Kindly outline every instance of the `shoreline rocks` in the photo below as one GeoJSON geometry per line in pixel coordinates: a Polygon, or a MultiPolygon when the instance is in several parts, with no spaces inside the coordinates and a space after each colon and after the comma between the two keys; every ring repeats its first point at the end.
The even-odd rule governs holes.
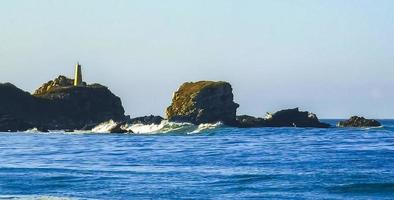
{"type": "Polygon", "coordinates": [[[166,109],[166,115],[169,121],[178,122],[187,122],[195,124],[211,123],[222,122],[227,125],[232,125],[236,123],[236,111],[239,105],[233,101],[232,87],[229,83],[220,81],[219,82],[211,81],[200,81],[198,82],[187,82],[181,85],[179,89],[174,94],[171,105],[166,109]]]}
{"type": "MultiPolygon", "coordinates": [[[[110,133],[125,133],[128,126],[135,124],[150,125],[159,125],[165,119],[154,115],[131,118],[126,115],[120,98],[116,96],[106,87],[99,84],[88,84],[84,82],[80,85],[74,86],[74,80],[64,76],[60,76],[55,79],[45,83],[32,94],[24,91],[9,83],[0,84],[0,132],[17,131],[25,131],[33,128],[41,131],[54,130],[91,130],[101,124],[114,123],[110,133]]],[[[166,110],[166,115],[169,122],[184,122],[191,123],[196,125],[221,122],[226,126],[244,128],[267,127],[296,127],[329,128],[329,124],[320,122],[315,114],[305,111],[301,111],[297,108],[281,110],[274,113],[269,113],[265,118],[246,115],[235,116],[239,105],[235,103],[232,86],[228,82],[218,81],[200,81],[196,82],[187,82],[181,85],[174,94],[171,105],[166,110]]],[[[348,120],[339,122],[337,127],[377,127],[382,126],[378,121],[357,116],[353,116],[348,120]]]]}
{"type": "Polygon", "coordinates": [[[349,119],[344,121],[340,121],[337,125],[339,127],[378,127],[382,126],[381,123],[376,120],[372,119],[367,119],[363,117],[355,116],[353,116],[349,119]]]}

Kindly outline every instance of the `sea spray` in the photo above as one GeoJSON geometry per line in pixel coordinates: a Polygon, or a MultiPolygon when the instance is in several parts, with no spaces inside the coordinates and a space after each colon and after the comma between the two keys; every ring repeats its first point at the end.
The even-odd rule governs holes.
{"type": "MultiPolygon", "coordinates": [[[[209,130],[223,126],[223,123],[219,122],[214,124],[207,124],[195,125],[190,123],[170,122],[168,120],[164,120],[159,124],[144,124],[140,123],[134,124],[126,124],[122,126],[122,129],[130,131],[135,134],[148,134],[171,133],[183,133],[192,134],[199,133],[205,130],[209,130]]],[[[93,128],[91,132],[96,133],[109,133],[111,129],[117,126],[118,123],[112,120],[104,122],[93,128]]]]}

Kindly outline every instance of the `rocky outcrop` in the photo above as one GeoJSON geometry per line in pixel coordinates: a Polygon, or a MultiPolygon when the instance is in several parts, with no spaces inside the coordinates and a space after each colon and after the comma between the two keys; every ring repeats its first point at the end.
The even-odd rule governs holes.
{"type": "Polygon", "coordinates": [[[260,127],[308,127],[323,128],[327,128],[331,125],[324,123],[320,122],[316,115],[312,113],[299,111],[298,107],[293,109],[282,110],[272,114],[269,112],[265,118],[258,118],[250,116],[245,115],[237,117],[237,127],[243,128],[260,127]]]}
{"type": "MultiPolygon", "coordinates": [[[[72,86],[72,79],[68,79],[60,75],[58,78],[43,85],[32,95],[23,91],[11,84],[0,84],[0,94],[2,98],[0,98],[0,119],[4,116],[10,116],[14,119],[20,120],[35,127],[39,127],[43,129],[80,129],[86,125],[97,124],[112,119],[121,121],[125,119],[123,107],[120,98],[114,95],[107,87],[96,84],[76,87],[72,86]]],[[[23,125],[20,129],[25,129],[23,125]]],[[[11,128],[11,123],[8,124],[11,128]]]]}
{"type": "Polygon", "coordinates": [[[202,81],[197,82],[188,82],[183,84],[174,94],[171,105],[167,108],[166,113],[168,120],[172,121],[189,122],[194,124],[222,122],[225,124],[230,125],[236,123],[236,111],[239,105],[233,101],[233,97],[232,88],[230,84],[226,82],[202,81]]]}
{"type": "Polygon", "coordinates": [[[381,126],[381,123],[376,120],[372,119],[367,119],[363,117],[356,116],[352,116],[350,119],[344,121],[340,121],[337,126],[342,127],[377,127],[381,126]]]}
{"type": "Polygon", "coordinates": [[[299,111],[298,107],[293,109],[290,109],[282,110],[272,114],[268,114],[266,117],[265,122],[266,122],[266,126],[271,127],[309,127],[322,128],[326,128],[330,127],[330,125],[325,123],[320,122],[316,115],[313,113],[305,111],[306,112],[299,111]]]}
{"type": "Polygon", "coordinates": [[[148,115],[150,116],[145,116],[141,117],[133,118],[127,121],[130,124],[140,124],[147,125],[156,124],[156,125],[161,123],[164,119],[160,116],[148,115]]]}

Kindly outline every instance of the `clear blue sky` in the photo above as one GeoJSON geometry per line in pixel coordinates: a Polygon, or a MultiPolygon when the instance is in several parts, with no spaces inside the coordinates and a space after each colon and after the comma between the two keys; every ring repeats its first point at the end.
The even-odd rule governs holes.
{"type": "Polygon", "coordinates": [[[133,116],[152,114],[164,115],[164,110],[170,103],[173,92],[185,81],[210,80],[224,80],[232,83],[236,100],[241,106],[237,113],[262,116],[268,111],[299,106],[303,109],[312,111],[322,118],[347,117],[354,114],[377,118],[394,118],[394,1],[390,0],[203,0],[110,0],[9,0],[0,2],[0,82],[11,82],[23,89],[31,92],[43,83],[61,74],[72,76],[75,62],[79,61],[83,65],[84,79],[90,83],[97,82],[106,85],[117,95],[121,97],[127,113],[133,116]]]}

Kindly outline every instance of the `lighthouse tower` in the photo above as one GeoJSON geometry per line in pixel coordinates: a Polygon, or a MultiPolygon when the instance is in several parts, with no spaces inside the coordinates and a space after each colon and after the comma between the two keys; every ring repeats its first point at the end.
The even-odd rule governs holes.
{"type": "Polygon", "coordinates": [[[82,75],[81,64],[80,66],[79,61],[75,66],[75,73],[74,86],[81,86],[82,84],[82,75]]]}

